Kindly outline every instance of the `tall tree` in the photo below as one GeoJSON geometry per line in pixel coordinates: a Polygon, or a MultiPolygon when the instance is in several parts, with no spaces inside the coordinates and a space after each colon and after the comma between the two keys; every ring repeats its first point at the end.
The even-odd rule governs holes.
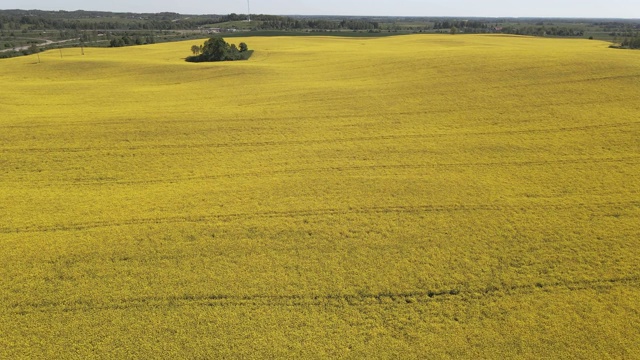
{"type": "Polygon", "coordinates": [[[203,47],[202,54],[206,61],[223,61],[227,60],[230,52],[231,47],[223,38],[219,37],[213,37],[206,41],[203,47]]]}

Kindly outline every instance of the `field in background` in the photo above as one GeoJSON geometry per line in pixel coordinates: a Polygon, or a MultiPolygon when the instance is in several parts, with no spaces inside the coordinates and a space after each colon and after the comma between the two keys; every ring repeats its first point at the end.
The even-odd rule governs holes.
{"type": "Polygon", "coordinates": [[[195,41],[116,49],[66,49],[7,60],[0,62],[0,351],[0,358],[89,358],[110,355],[116,358],[334,357],[639,358],[640,324],[640,52],[609,49],[606,42],[500,36],[413,36],[385,38],[272,37],[243,39],[255,53],[247,62],[194,64],[183,62],[195,41]]]}

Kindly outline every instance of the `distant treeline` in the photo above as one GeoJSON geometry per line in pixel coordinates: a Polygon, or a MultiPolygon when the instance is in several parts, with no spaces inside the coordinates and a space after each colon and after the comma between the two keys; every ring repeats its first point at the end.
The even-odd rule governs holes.
{"type": "Polygon", "coordinates": [[[330,19],[298,19],[289,17],[266,15],[254,15],[251,19],[259,22],[254,28],[257,30],[301,30],[305,29],[322,30],[338,30],[342,29],[353,30],[372,30],[379,29],[379,23],[374,21],[353,19],[344,19],[339,21],[330,19]]]}
{"type": "MultiPolygon", "coordinates": [[[[567,19],[555,19],[553,25],[546,24],[538,19],[508,19],[486,18],[457,19],[451,18],[407,17],[402,18],[386,17],[309,16],[282,16],[257,14],[250,17],[252,21],[246,28],[256,31],[269,30],[328,30],[379,31],[383,30],[398,31],[409,31],[413,30],[443,32],[454,28],[461,33],[477,33],[498,32],[523,35],[546,36],[583,36],[585,32],[583,28],[586,23],[582,20],[578,22],[567,19]]],[[[247,14],[209,15],[185,15],[169,12],[151,14],[86,11],[0,10],[0,31],[14,32],[21,31],[41,31],[50,30],[75,32],[90,31],[151,31],[196,30],[217,24],[228,23],[224,26],[234,27],[230,23],[247,20],[247,14]]],[[[625,37],[628,32],[640,29],[638,22],[626,20],[610,21],[593,20],[588,26],[600,29],[609,33],[611,37],[625,37]]]]}
{"type": "MultiPolygon", "coordinates": [[[[0,10],[0,30],[129,30],[194,30],[206,25],[229,22],[247,20],[247,15],[232,14],[226,15],[202,15],[188,16],[174,13],[141,14],[80,11],[52,11],[0,10]]],[[[256,30],[320,29],[331,30],[337,29],[364,30],[378,29],[379,24],[373,21],[354,19],[296,19],[291,17],[268,15],[251,15],[256,30]]]]}
{"type": "Polygon", "coordinates": [[[509,26],[502,29],[501,32],[504,33],[519,35],[544,36],[574,37],[580,37],[584,36],[584,30],[580,29],[576,29],[571,27],[555,26],[547,27],[543,25],[541,26],[536,26],[514,27],[509,26]]]}
{"type": "Polygon", "coordinates": [[[135,35],[131,36],[127,34],[123,35],[124,36],[119,36],[111,37],[110,42],[110,47],[122,47],[127,46],[136,45],[155,44],[155,38],[153,35],[145,36],[135,35]]]}
{"type": "Polygon", "coordinates": [[[309,34],[328,31],[344,34],[349,32],[382,34],[387,33],[501,33],[536,36],[577,37],[593,37],[610,41],[628,48],[636,47],[636,34],[640,29],[640,21],[620,19],[550,19],[478,18],[461,19],[442,17],[365,17],[343,16],[283,16],[256,14],[251,15],[251,22],[244,22],[249,18],[247,14],[209,15],[184,15],[172,12],[154,13],[120,13],[89,11],[0,10],[0,50],[5,50],[4,55],[15,55],[25,51],[36,38],[41,45],[46,40],[78,39],[78,45],[87,44],[102,46],[123,46],[177,40],[188,37],[194,38],[203,33],[217,32],[232,33],[238,31],[251,31],[255,34],[277,32],[304,33],[309,34]]]}
{"type": "Polygon", "coordinates": [[[640,34],[635,34],[635,35],[623,38],[624,39],[620,42],[620,46],[613,46],[616,47],[630,49],[640,49],[640,34]]]}
{"type": "Polygon", "coordinates": [[[19,30],[23,29],[36,30],[179,30],[196,29],[201,26],[219,22],[225,17],[217,15],[209,15],[187,16],[174,13],[141,14],[80,11],[69,12],[65,11],[15,10],[0,10],[0,30],[19,30]]]}
{"type": "Polygon", "coordinates": [[[491,26],[487,22],[477,21],[470,21],[447,20],[443,21],[436,21],[434,24],[433,29],[439,30],[440,29],[450,29],[454,27],[458,29],[487,29],[491,26]]]}

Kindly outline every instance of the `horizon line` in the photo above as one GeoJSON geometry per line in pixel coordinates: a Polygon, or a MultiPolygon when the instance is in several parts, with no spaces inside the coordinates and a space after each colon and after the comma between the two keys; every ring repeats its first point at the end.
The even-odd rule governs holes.
{"type": "MultiPolygon", "coordinates": [[[[468,15],[373,15],[343,14],[339,15],[333,14],[280,14],[258,13],[252,13],[251,15],[286,16],[309,17],[369,17],[392,18],[467,18],[490,19],[556,19],[579,20],[636,20],[640,21],[640,17],[594,17],[572,16],[498,16],[468,15]]],[[[148,15],[168,13],[184,16],[222,16],[234,14],[239,15],[249,15],[249,14],[231,12],[226,14],[206,13],[182,13],[170,11],[148,12],[117,11],[111,10],[88,10],[84,9],[68,10],[61,9],[57,10],[29,9],[22,9],[16,8],[14,9],[0,9],[0,11],[32,11],[55,12],[99,12],[119,14],[133,14],[148,15]]]]}

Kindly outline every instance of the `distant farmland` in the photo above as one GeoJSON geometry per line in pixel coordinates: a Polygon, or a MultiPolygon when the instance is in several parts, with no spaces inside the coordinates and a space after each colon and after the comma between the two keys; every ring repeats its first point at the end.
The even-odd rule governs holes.
{"type": "Polygon", "coordinates": [[[113,49],[63,49],[0,62],[0,358],[329,358],[640,358],[640,52],[609,49],[606,42],[489,35],[415,35],[384,38],[277,37],[242,39],[256,52],[248,62],[193,64],[183,61],[196,41],[113,49]]]}

